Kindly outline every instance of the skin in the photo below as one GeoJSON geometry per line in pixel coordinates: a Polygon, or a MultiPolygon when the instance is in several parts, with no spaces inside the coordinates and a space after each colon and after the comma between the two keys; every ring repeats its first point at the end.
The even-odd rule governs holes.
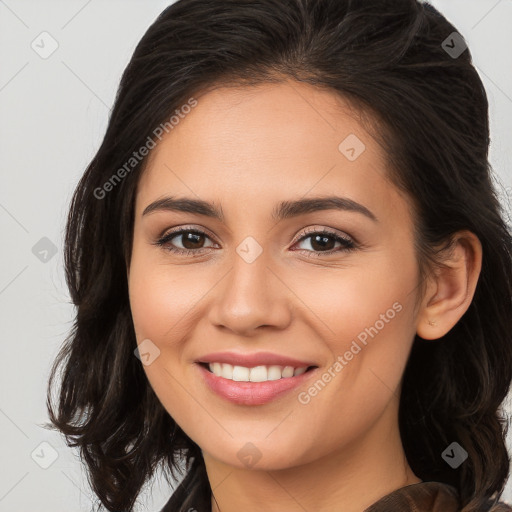
{"type": "Polygon", "coordinates": [[[210,483],[219,506],[212,504],[212,511],[361,511],[394,489],[420,482],[407,463],[398,431],[398,407],[402,374],[416,333],[426,340],[439,338],[452,328],[471,303],[481,266],[481,246],[473,233],[461,232],[444,269],[431,274],[420,297],[419,266],[413,244],[413,221],[410,201],[386,178],[386,154],[354,116],[349,104],[333,93],[302,83],[287,81],[253,87],[221,87],[197,96],[198,104],[153,150],[137,190],[132,257],[128,275],[131,308],[138,344],[148,338],[161,352],[144,370],[153,389],[167,411],[202,450],[210,483]],[[195,360],[212,351],[256,352],[269,351],[316,363],[316,378],[268,404],[254,406],[233,404],[213,393],[202,383],[195,360]],[[270,216],[278,201],[329,195],[344,196],[365,206],[378,218],[376,222],[355,211],[325,210],[312,212],[278,222],[270,216]],[[305,405],[297,397],[333,366],[335,358],[350,349],[353,340],[397,303],[403,308],[305,405]],[[193,213],[158,211],[142,216],[147,205],[167,195],[205,199],[223,208],[225,222],[193,213]],[[182,226],[208,232],[195,246],[178,234],[171,242],[203,253],[197,256],[175,254],[154,244],[165,232],[182,226]],[[324,255],[311,236],[303,239],[305,228],[326,228],[359,243],[354,251],[347,252],[332,238],[327,248],[337,252],[324,255]],[[350,134],[355,134],[367,148],[352,162],[337,147],[350,134]],[[264,250],[250,265],[235,250],[250,235],[264,250]],[[262,457],[251,467],[236,455],[251,442],[262,457]]]}

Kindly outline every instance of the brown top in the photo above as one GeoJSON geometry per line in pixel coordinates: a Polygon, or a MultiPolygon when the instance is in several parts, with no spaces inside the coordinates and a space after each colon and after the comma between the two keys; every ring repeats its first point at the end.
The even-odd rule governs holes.
{"type": "MultiPolygon", "coordinates": [[[[457,490],[453,487],[449,485],[437,482],[424,482],[411,485],[396,490],[385,496],[364,511],[365,512],[460,512],[461,508],[459,503],[457,490]]],[[[487,507],[481,510],[483,512],[503,512],[512,511],[512,508],[505,504],[501,503],[493,506],[490,502],[487,507]]]]}
{"type": "MultiPolygon", "coordinates": [[[[423,482],[404,487],[394,491],[380,499],[363,512],[461,512],[457,489],[449,485],[437,482],[423,482]]],[[[201,492],[195,484],[187,487],[188,492],[180,485],[161,512],[188,512],[192,506],[197,512],[211,512],[211,502],[209,493],[204,488],[201,492]]],[[[493,505],[490,501],[485,507],[481,508],[481,512],[512,512],[512,507],[503,503],[493,505]]]]}

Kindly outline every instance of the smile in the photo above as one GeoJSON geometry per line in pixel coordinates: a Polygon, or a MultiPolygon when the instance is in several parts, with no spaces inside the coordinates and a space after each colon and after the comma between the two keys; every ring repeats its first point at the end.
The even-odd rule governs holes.
{"type": "Polygon", "coordinates": [[[225,363],[197,363],[195,366],[199,371],[207,389],[225,400],[238,405],[248,405],[252,406],[265,404],[294,390],[317,373],[318,367],[314,366],[305,367],[281,366],[276,365],[249,367],[238,366],[225,363]]]}

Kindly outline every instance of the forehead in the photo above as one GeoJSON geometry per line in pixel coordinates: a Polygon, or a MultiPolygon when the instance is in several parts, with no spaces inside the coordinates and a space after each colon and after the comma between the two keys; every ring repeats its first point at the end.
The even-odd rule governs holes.
{"type": "Polygon", "coordinates": [[[254,86],[220,86],[206,91],[195,97],[197,105],[179,118],[174,116],[174,126],[170,127],[153,154],[157,154],[165,147],[174,149],[185,143],[190,150],[193,143],[195,151],[210,150],[213,145],[224,143],[222,147],[215,147],[216,152],[226,155],[231,149],[238,160],[240,154],[249,152],[253,148],[260,152],[264,144],[266,154],[273,155],[279,153],[292,154],[299,149],[305,154],[319,144],[330,153],[337,156],[339,143],[346,135],[357,132],[373,152],[376,145],[358,119],[359,113],[352,104],[332,90],[323,89],[307,84],[288,80],[280,83],[265,83],[254,86]]]}
{"type": "MultiPolygon", "coordinates": [[[[262,197],[303,196],[311,191],[317,194],[327,194],[340,187],[350,196],[361,194],[361,187],[376,189],[389,186],[386,177],[387,160],[384,151],[366,130],[352,105],[332,91],[297,82],[287,81],[280,83],[267,83],[249,87],[219,87],[196,96],[197,105],[182,116],[150,153],[146,168],[139,182],[137,211],[141,212],[146,202],[168,193],[206,198],[219,197],[240,198],[262,197]]],[[[389,201],[385,193],[380,201],[389,201]]]]}

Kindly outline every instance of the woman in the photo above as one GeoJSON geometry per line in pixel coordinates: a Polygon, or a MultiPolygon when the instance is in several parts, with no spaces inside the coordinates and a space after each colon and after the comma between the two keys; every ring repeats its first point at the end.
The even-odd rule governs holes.
{"type": "Polygon", "coordinates": [[[65,434],[70,446],[79,446],[95,493],[107,511],[131,510],[142,487],[160,463],[175,479],[184,463],[186,475],[163,510],[228,512],[257,510],[493,512],[512,509],[498,502],[509,471],[501,406],[512,380],[512,239],[493,189],[488,157],[489,131],[487,97],[462,37],[432,6],[411,0],[259,0],[179,0],[164,11],[141,40],[123,76],[104,140],[74,192],[66,232],[66,267],[68,286],[77,311],[75,326],[52,369],[49,393],[59,365],[65,364],[57,411],[47,399],[51,424],[65,434]]]}

